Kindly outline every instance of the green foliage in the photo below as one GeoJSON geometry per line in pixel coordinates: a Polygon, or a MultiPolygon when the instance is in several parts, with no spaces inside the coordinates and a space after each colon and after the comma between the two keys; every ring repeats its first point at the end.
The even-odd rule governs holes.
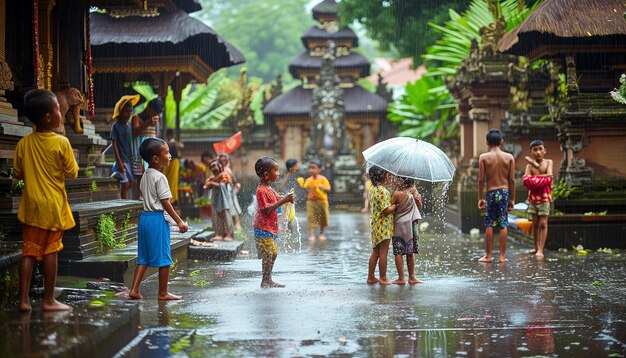
{"type": "Polygon", "coordinates": [[[620,87],[610,92],[611,97],[617,102],[622,104],[626,104],[626,74],[622,74],[619,81],[621,83],[620,87]]]}
{"type": "MultiPolygon", "coordinates": [[[[230,82],[224,71],[217,71],[209,77],[206,83],[190,83],[183,89],[181,95],[180,108],[181,128],[208,128],[210,129],[219,128],[222,124],[233,112],[238,101],[237,93],[230,90],[225,90],[225,87],[229,86],[230,82]]],[[[165,108],[166,126],[169,128],[175,128],[176,118],[176,103],[174,99],[173,91],[170,86],[165,102],[165,108]]],[[[153,89],[147,84],[138,82],[133,85],[133,89],[148,100],[156,96],[153,89]]],[[[142,109],[136,113],[141,113],[142,109]]]]}
{"type": "Polygon", "coordinates": [[[578,188],[574,187],[570,188],[568,188],[566,181],[562,179],[555,185],[553,185],[552,192],[552,198],[556,200],[559,199],[568,199],[573,196],[572,195],[578,191],[578,188]]]}
{"type": "Polygon", "coordinates": [[[94,180],[92,180],[90,184],[90,190],[93,191],[97,191],[98,189],[97,182],[94,180]]]}
{"type": "Polygon", "coordinates": [[[211,201],[209,198],[202,196],[201,196],[194,199],[194,203],[195,207],[202,207],[211,205],[211,201]]]}
{"type": "Polygon", "coordinates": [[[122,223],[122,235],[119,240],[118,245],[120,247],[124,247],[128,236],[128,232],[130,227],[131,212],[133,211],[128,211],[126,214],[124,219],[122,223]]]}
{"type": "Polygon", "coordinates": [[[388,118],[393,122],[400,123],[400,131],[397,135],[418,138],[438,143],[440,139],[458,136],[458,126],[452,115],[455,105],[453,99],[445,88],[441,79],[430,77],[423,77],[412,84],[406,84],[406,91],[399,101],[392,103],[388,109],[388,118]]]}
{"type": "Polygon", "coordinates": [[[97,224],[95,228],[96,235],[96,239],[98,243],[98,252],[106,252],[114,248],[124,247],[124,243],[120,240],[116,239],[115,235],[116,229],[115,223],[113,219],[114,213],[108,214],[103,214],[99,216],[97,224]]]}
{"type": "MultiPolygon", "coordinates": [[[[309,28],[314,25],[314,21],[305,7],[309,0],[273,0],[269,2],[262,0],[238,0],[220,3],[210,0],[202,0],[203,11],[196,16],[211,23],[218,33],[242,52],[245,57],[249,75],[261,77],[265,82],[269,82],[279,74],[283,74],[283,78],[289,78],[288,65],[291,59],[305,50],[299,37],[309,28]]],[[[229,71],[238,71],[238,66],[229,71]]]]}

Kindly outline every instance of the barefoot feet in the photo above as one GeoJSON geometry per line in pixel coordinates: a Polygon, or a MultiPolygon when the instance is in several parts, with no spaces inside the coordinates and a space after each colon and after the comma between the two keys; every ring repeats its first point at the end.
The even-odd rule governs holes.
{"type": "Polygon", "coordinates": [[[407,282],[403,279],[399,279],[391,281],[391,284],[405,285],[406,283],[407,282]]]}
{"type": "Polygon", "coordinates": [[[368,277],[367,282],[367,284],[372,284],[379,283],[379,279],[375,277],[368,277]]]}
{"type": "Polygon", "coordinates": [[[29,302],[27,301],[25,302],[20,302],[19,307],[19,311],[24,312],[28,312],[32,311],[32,308],[29,302]]]}
{"type": "Polygon", "coordinates": [[[129,291],[128,293],[128,297],[131,299],[143,299],[143,296],[137,291],[129,291]]]}
{"type": "Polygon", "coordinates": [[[277,282],[271,281],[267,281],[269,282],[262,282],[261,285],[262,288],[281,288],[286,286],[277,282]]]}
{"type": "Polygon", "coordinates": [[[42,306],[43,311],[68,311],[72,310],[72,307],[68,305],[61,303],[54,299],[50,302],[44,302],[42,306]]]}
{"type": "Polygon", "coordinates": [[[413,284],[420,284],[425,282],[414,277],[410,277],[408,282],[412,285],[413,284]]]}
{"type": "Polygon", "coordinates": [[[503,256],[499,257],[499,261],[497,262],[502,263],[508,262],[508,259],[505,257],[501,257],[503,256]]]}
{"type": "Polygon", "coordinates": [[[174,295],[168,292],[167,293],[163,295],[159,294],[158,296],[158,300],[180,300],[183,298],[180,296],[174,295]]]}
{"type": "Polygon", "coordinates": [[[493,261],[492,257],[484,256],[477,261],[481,262],[486,263],[491,263],[493,261]]]}

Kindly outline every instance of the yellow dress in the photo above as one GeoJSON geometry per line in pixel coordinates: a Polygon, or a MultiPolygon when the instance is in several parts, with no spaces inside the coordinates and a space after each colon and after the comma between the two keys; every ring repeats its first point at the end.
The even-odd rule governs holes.
{"type": "Polygon", "coordinates": [[[370,196],[371,214],[370,224],[371,228],[371,236],[372,246],[375,247],[381,242],[388,239],[391,239],[393,235],[394,225],[394,218],[393,214],[387,215],[383,215],[383,210],[391,205],[391,195],[385,187],[378,185],[380,186],[372,186],[369,192],[370,196]]]}

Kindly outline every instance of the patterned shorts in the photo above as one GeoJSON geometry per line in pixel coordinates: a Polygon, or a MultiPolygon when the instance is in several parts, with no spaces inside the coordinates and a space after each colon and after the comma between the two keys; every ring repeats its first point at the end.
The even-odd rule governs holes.
{"type": "Polygon", "coordinates": [[[419,245],[418,226],[417,222],[412,226],[413,235],[412,239],[408,241],[400,237],[395,236],[392,237],[393,255],[404,255],[419,254],[419,245]]]}
{"type": "Polygon", "coordinates": [[[272,238],[255,238],[258,255],[259,258],[264,259],[274,257],[278,255],[278,249],[274,239],[272,238]]]}
{"type": "Polygon", "coordinates": [[[506,189],[498,189],[487,192],[486,197],[486,206],[485,227],[498,227],[503,228],[508,226],[508,215],[509,191],[506,189]]]}

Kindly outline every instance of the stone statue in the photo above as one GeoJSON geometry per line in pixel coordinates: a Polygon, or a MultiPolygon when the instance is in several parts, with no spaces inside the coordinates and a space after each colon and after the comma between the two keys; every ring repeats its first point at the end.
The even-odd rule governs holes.
{"type": "Polygon", "coordinates": [[[81,124],[80,111],[85,101],[85,100],[80,91],[75,88],[71,87],[55,93],[59,102],[61,114],[64,120],[56,131],[65,135],[65,123],[72,125],[75,133],[80,134],[84,133],[81,124]],[[67,116],[68,112],[71,115],[67,116]]]}

